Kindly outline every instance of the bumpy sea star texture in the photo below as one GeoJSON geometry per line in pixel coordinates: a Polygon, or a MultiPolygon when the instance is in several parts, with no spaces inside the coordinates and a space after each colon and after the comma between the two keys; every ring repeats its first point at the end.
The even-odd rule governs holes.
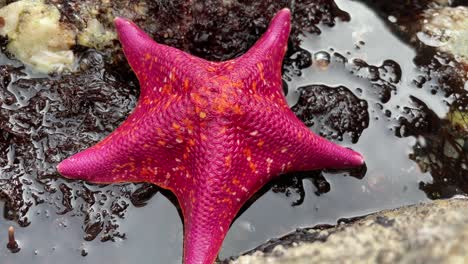
{"type": "Polygon", "coordinates": [[[118,17],[115,22],[125,54],[141,85],[141,92],[137,107],[124,123],[100,143],[63,161],[58,166],[58,171],[65,177],[99,183],[130,182],[149,182],[173,192],[181,206],[184,224],[184,264],[206,264],[214,262],[231,223],[240,209],[253,194],[274,177],[286,172],[359,166],[363,164],[363,157],[354,151],[341,147],[313,134],[294,114],[289,108],[282,93],[281,65],[286,50],[290,28],[290,11],[284,8],[274,17],[267,31],[247,53],[237,59],[221,62],[211,62],[192,56],[177,49],[156,43],[132,22],[118,17]]]}

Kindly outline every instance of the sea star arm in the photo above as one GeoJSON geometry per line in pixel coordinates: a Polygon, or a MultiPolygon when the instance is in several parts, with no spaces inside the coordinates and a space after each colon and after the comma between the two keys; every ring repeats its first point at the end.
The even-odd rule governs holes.
{"type": "Polygon", "coordinates": [[[327,168],[334,169],[344,169],[362,166],[364,163],[364,159],[361,154],[351,149],[341,146],[329,141],[322,137],[314,134],[305,126],[301,122],[302,126],[297,125],[295,130],[291,130],[290,133],[286,133],[284,137],[288,137],[289,141],[282,151],[286,150],[285,154],[289,156],[289,160],[286,164],[286,172],[297,171],[308,171],[327,168]]]}
{"type": "MultiPolygon", "coordinates": [[[[269,161],[261,165],[271,169],[273,176],[281,173],[297,171],[307,171],[326,168],[344,169],[363,165],[364,161],[363,157],[358,153],[350,149],[338,145],[323,138],[315,134],[297,118],[284,101],[277,106],[270,103],[265,104],[264,108],[257,108],[250,111],[252,120],[259,115],[265,115],[267,118],[255,121],[253,128],[257,137],[251,137],[250,140],[262,140],[262,147],[256,151],[263,151],[257,154],[269,161]]],[[[257,141],[249,143],[252,145],[257,141]]]]}
{"type": "Polygon", "coordinates": [[[162,93],[171,94],[178,92],[187,92],[194,84],[188,81],[195,79],[190,77],[201,75],[204,70],[200,66],[209,63],[204,60],[190,55],[178,49],[158,43],[149,37],[145,32],[132,22],[123,18],[115,18],[115,24],[122,47],[128,62],[138,78],[140,85],[140,92],[142,95],[162,93]]]}
{"type": "Polygon", "coordinates": [[[235,60],[232,76],[233,81],[241,80],[244,86],[249,87],[254,92],[258,91],[264,95],[268,95],[272,92],[281,92],[281,85],[282,81],[281,72],[283,58],[287,49],[288,40],[291,27],[291,13],[289,9],[285,8],[277,13],[270,23],[268,29],[258,41],[242,56],[235,60]],[[263,90],[260,88],[270,88],[263,90]]]}
{"type": "Polygon", "coordinates": [[[187,145],[192,143],[183,140],[187,133],[192,133],[189,128],[183,131],[179,128],[184,124],[193,127],[194,118],[188,117],[193,110],[187,104],[187,94],[196,84],[197,77],[204,73],[204,68],[199,66],[207,64],[203,60],[189,55],[181,51],[155,42],[133,23],[122,18],[117,18],[115,22],[125,55],[140,81],[140,96],[135,110],[120,127],[98,144],[63,161],[58,167],[60,173],[70,178],[76,178],[98,183],[147,181],[164,188],[174,189],[168,176],[172,172],[167,169],[177,167],[174,163],[183,158],[186,154],[187,145]]]}
{"type": "Polygon", "coordinates": [[[194,175],[192,183],[186,189],[176,191],[182,210],[184,217],[184,247],[183,254],[185,264],[201,264],[214,263],[230,225],[240,207],[242,206],[241,200],[232,199],[237,197],[231,194],[236,190],[230,186],[232,181],[237,176],[238,168],[229,167],[226,161],[236,145],[232,144],[233,140],[223,135],[215,136],[215,132],[210,134],[211,142],[204,142],[197,146],[200,149],[206,149],[211,155],[204,155],[196,159],[195,163],[202,163],[206,165],[200,168],[194,175]]]}
{"type": "Polygon", "coordinates": [[[171,180],[167,175],[173,167],[177,166],[177,157],[181,158],[189,142],[180,142],[179,139],[183,137],[187,131],[177,131],[178,125],[183,123],[183,118],[170,115],[160,115],[163,110],[172,113],[181,113],[191,112],[191,109],[182,107],[183,102],[174,97],[166,99],[170,104],[163,102],[153,105],[146,105],[140,102],[132,114],[113,132],[97,144],[66,159],[59,164],[57,168],[60,173],[68,178],[84,180],[95,183],[132,182],[150,182],[164,188],[171,188],[171,180]]]}
{"type": "Polygon", "coordinates": [[[264,34],[249,51],[235,61],[234,70],[231,74],[234,84],[237,79],[243,80],[243,86],[251,96],[250,101],[255,100],[255,105],[246,109],[243,124],[252,124],[245,132],[250,136],[250,140],[257,138],[257,142],[250,142],[251,146],[259,145],[256,155],[261,157],[258,167],[270,168],[268,173],[272,175],[289,171],[310,170],[325,168],[345,168],[363,165],[363,159],[361,155],[349,149],[344,148],[312,133],[294,114],[289,108],[282,92],[281,66],[286,51],[291,24],[290,25],[291,15],[289,9],[284,9],[277,13],[270,23],[268,30],[264,34]],[[265,116],[259,120],[259,116],[265,116]]]}
{"type": "MultiPolygon", "coordinates": [[[[211,141],[201,142],[196,148],[203,149],[211,155],[200,155],[193,163],[198,170],[193,172],[194,176],[185,187],[176,191],[181,206],[184,219],[184,264],[204,264],[213,263],[221,247],[223,241],[229,229],[230,225],[242,206],[263,184],[259,179],[263,174],[254,174],[249,166],[250,162],[245,152],[244,141],[239,140],[242,136],[234,126],[224,123],[222,127],[226,127],[234,133],[227,133],[217,125],[209,125],[206,130],[211,141]],[[196,165],[204,163],[203,167],[196,165]]],[[[260,172],[264,168],[259,168],[260,172]]]]}

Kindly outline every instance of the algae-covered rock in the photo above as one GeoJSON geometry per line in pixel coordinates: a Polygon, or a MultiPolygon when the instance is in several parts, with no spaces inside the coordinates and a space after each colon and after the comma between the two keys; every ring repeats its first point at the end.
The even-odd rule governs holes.
{"type": "Polygon", "coordinates": [[[51,5],[46,5],[42,1],[24,0],[12,3],[0,9],[0,16],[4,21],[4,25],[0,30],[0,34],[8,37],[9,41],[7,48],[10,53],[23,62],[32,66],[38,71],[43,72],[61,71],[66,69],[70,70],[73,66],[74,62],[74,55],[71,48],[75,43],[75,32],[65,25],[60,22],[60,13],[58,9],[51,5]]]}
{"type": "MultiPolygon", "coordinates": [[[[456,109],[448,113],[448,118],[451,122],[451,123],[455,128],[459,128],[466,133],[468,133],[468,112],[466,109],[460,108],[462,109],[456,109]]],[[[468,106],[465,106],[465,108],[468,108],[468,106]]]]}
{"type": "MultiPolygon", "coordinates": [[[[457,132],[458,136],[456,140],[463,141],[467,141],[467,147],[468,145],[468,94],[462,94],[457,99],[452,105],[448,114],[447,113],[447,118],[451,125],[453,130],[457,132]]],[[[468,151],[468,150],[465,146],[465,151],[468,151]]],[[[461,144],[462,147],[465,144],[461,144]]]]}
{"type": "Polygon", "coordinates": [[[425,12],[421,31],[417,35],[420,40],[427,45],[436,47],[440,50],[451,54],[468,64],[468,7],[464,6],[459,6],[457,7],[445,7],[429,9],[425,12]]]}
{"type": "Polygon", "coordinates": [[[321,263],[468,263],[468,199],[464,198],[441,200],[430,203],[404,207],[399,209],[389,210],[374,214],[347,224],[340,224],[333,228],[312,229],[305,231],[296,236],[290,235],[260,247],[264,251],[258,251],[231,262],[233,264],[298,264],[321,263]],[[310,242],[300,242],[305,239],[310,242]],[[290,237],[295,241],[290,241],[290,237]]]}

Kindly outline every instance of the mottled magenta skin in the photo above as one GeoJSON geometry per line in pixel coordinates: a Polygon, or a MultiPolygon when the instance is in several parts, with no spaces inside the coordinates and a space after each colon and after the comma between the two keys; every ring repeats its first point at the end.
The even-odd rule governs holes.
{"type": "Polygon", "coordinates": [[[171,191],[175,194],[182,209],[184,225],[184,264],[210,264],[214,262],[231,223],[241,207],[251,196],[265,184],[282,173],[327,168],[343,168],[363,165],[363,157],[354,151],[341,147],[313,134],[294,114],[289,108],[282,93],[281,68],[290,30],[290,10],[282,9],[273,19],[267,31],[247,53],[237,59],[223,62],[211,62],[190,55],[180,50],[156,43],[132,22],[118,17],[115,22],[125,54],[141,85],[141,94],[136,108],[124,123],[100,143],[61,162],[58,166],[58,171],[67,178],[80,179],[97,183],[132,182],[149,182],[171,191]]]}

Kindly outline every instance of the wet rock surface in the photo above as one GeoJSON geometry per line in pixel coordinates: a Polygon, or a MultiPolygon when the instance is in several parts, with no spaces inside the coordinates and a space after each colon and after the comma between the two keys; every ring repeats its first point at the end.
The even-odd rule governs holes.
{"type": "Polygon", "coordinates": [[[429,47],[450,55],[454,57],[458,62],[462,62],[466,65],[468,62],[467,30],[468,22],[467,16],[468,12],[468,3],[466,0],[454,1],[443,1],[423,0],[390,2],[370,0],[364,2],[374,7],[384,20],[388,21],[389,26],[400,36],[420,49],[425,49],[429,47]]]}
{"type": "Polygon", "coordinates": [[[364,217],[340,223],[336,226],[322,226],[310,229],[300,229],[293,233],[278,239],[272,240],[253,251],[228,263],[237,264],[245,264],[278,263],[285,264],[330,263],[464,263],[468,261],[468,204],[468,197],[448,200],[441,200],[426,204],[419,204],[381,212],[364,217]]]}
{"type": "MultiPolygon", "coordinates": [[[[78,1],[46,0],[38,4],[31,4],[29,0],[13,1],[15,6],[40,6],[41,8],[59,10],[61,15],[60,24],[55,26],[63,28],[62,32],[74,31],[69,35],[76,35],[75,46],[78,50],[80,46],[97,49],[108,55],[107,60],[122,67],[126,63],[117,38],[113,23],[114,18],[119,16],[128,18],[140,26],[152,37],[160,43],[172,46],[209,60],[218,61],[232,59],[246,52],[266,29],[270,20],[277,11],[287,7],[294,11],[291,39],[291,53],[298,49],[300,41],[300,36],[308,32],[319,34],[320,30],[317,24],[322,23],[329,26],[333,26],[337,18],[347,22],[350,18],[348,13],[341,10],[332,0],[308,1],[291,1],[287,0],[250,2],[213,0],[207,1],[127,1],[123,0],[113,1],[96,1],[92,0],[78,1]]],[[[49,72],[55,68],[47,67],[45,71],[49,72]]],[[[6,20],[6,27],[10,25],[10,20],[6,20]]],[[[6,7],[5,12],[13,8],[6,7]]],[[[39,8],[32,8],[33,12],[39,8]]],[[[29,20],[38,20],[33,17],[29,20]]],[[[24,55],[17,58],[23,59],[24,55]]]]}
{"type": "Polygon", "coordinates": [[[27,215],[30,208],[43,203],[55,203],[55,199],[62,201],[55,204],[60,215],[74,210],[86,214],[85,231],[87,239],[91,239],[98,235],[95,222],[103,223],[118,216],[128,205],[117,197],[111,201],[111,210],[107,214],[89,209],[95,204],[104,204],[108,196],[115,197],[107,192],[97,195],[87,188],[81,185],[78,190],[76,184],[74,189],[64,181],[58,181],[55,166],[62,158],[92,145],[106,134],[110,133],[123,120],[134,107],[137,94],[135,83],[122,80],[122,77],[105,69],[102,55],[91,51],[83,54],[80,65],[82,69],[81,74],[68,74],[55,78],[28,78],[22,66],[18,67],[4,65],[0,67],[1,90],[0,95],[2,104],[0,110],[0,145],[1,159],[0,197],[6,202],[2,213],[6,219],[18,222],[20,226],[28,226],[30,222],[27,215]],[[81,198],[84,203],[76,204],[76,198],[81,198]],[[91,238],[88,233],[96,233],[91,238]]]}
{"type": "Polygon", "coordinates": [[[458,60],[468,65],[468,6],[459,6],[457,7],[443,7],[430,9],[425,12],[424,19],[422,27],[422,31],[417,33],[418,39],[427,45],[436,47],[440,50],[451,54],[458,60]]]}
{"type": "Polygon", "coordinates": [[[157,41],[186,51],[206,59],[217,61],[231,59],[244,53],[266,29],[271,18],[280,9],[288,7],[294,11],[292,42],[297,48],[299,42],[299,35],[308,32],[319,32],[318,23],[323,23],[330,26],[335,25],[335,19],[349,20],[349,14],[339,9],[337,5],[330,0],[311,1],[290,1],[286,0],[274,1],[224,1],[220,0],[200,1],[146,1],[136,2],[119,0],[97,2],[92,0],[82,1],[71,1],[49,0],[49,2],[59,7],[62,11],[64,19],[79,28],[84,28],[91,18],[97,19],[105,28],[113,29],[112,19],[117,16],[122,16],[132,20],[140,26],[152,37],[157,41]]]}
{"type": "Polygon", "coordinates": [[[466,59],[467,54],[465,37],[468,20],[466,14],[468,10],[468,2],[464,1],[400,1],[396,4],[382,1],[363,1],[375,8],[376,12],[380,14],[395,33],[413,46],[417,52],[414,62],[419,72],[412,82],[418,88],[429,92],[434,95],[443,97],[449,109],[446,117],[442,118],[436,113],[422,100],[414,96],[410,96],[409,104],[399,108],[401,115],[397,118],[398,123],[395,128],[395,136],[400,137],[415,137],[417,140],[409,157],[417,163],[422,171],[431,173],[434,180],[430,183],[420,182],[420,188],[425,191],[430,199],[448,198],[456,194],[466,194],[468,190],[468,180],[465,176],[468,172],[468,135],[464,127],[468,120],[466,116],[466,104],[468,71],[466,59]],[[420,22],[414,23],[415,18],[420,22]]]}
{"type": "Polygon", "coordinates": [[[353,142],[357,142],[359,137],[362,132],[369,124],[369,119],[367,102],[356,97],[350,90],[343,86],[337,87],[328,87],[324,85],[316,85],[297,88],[301,95],[297,104],[292,109],[301,120],[308,126],[318,125],[317,130],[320,131],[321,136],[342,140],[345,133],[349,134],[353,142]]]}

